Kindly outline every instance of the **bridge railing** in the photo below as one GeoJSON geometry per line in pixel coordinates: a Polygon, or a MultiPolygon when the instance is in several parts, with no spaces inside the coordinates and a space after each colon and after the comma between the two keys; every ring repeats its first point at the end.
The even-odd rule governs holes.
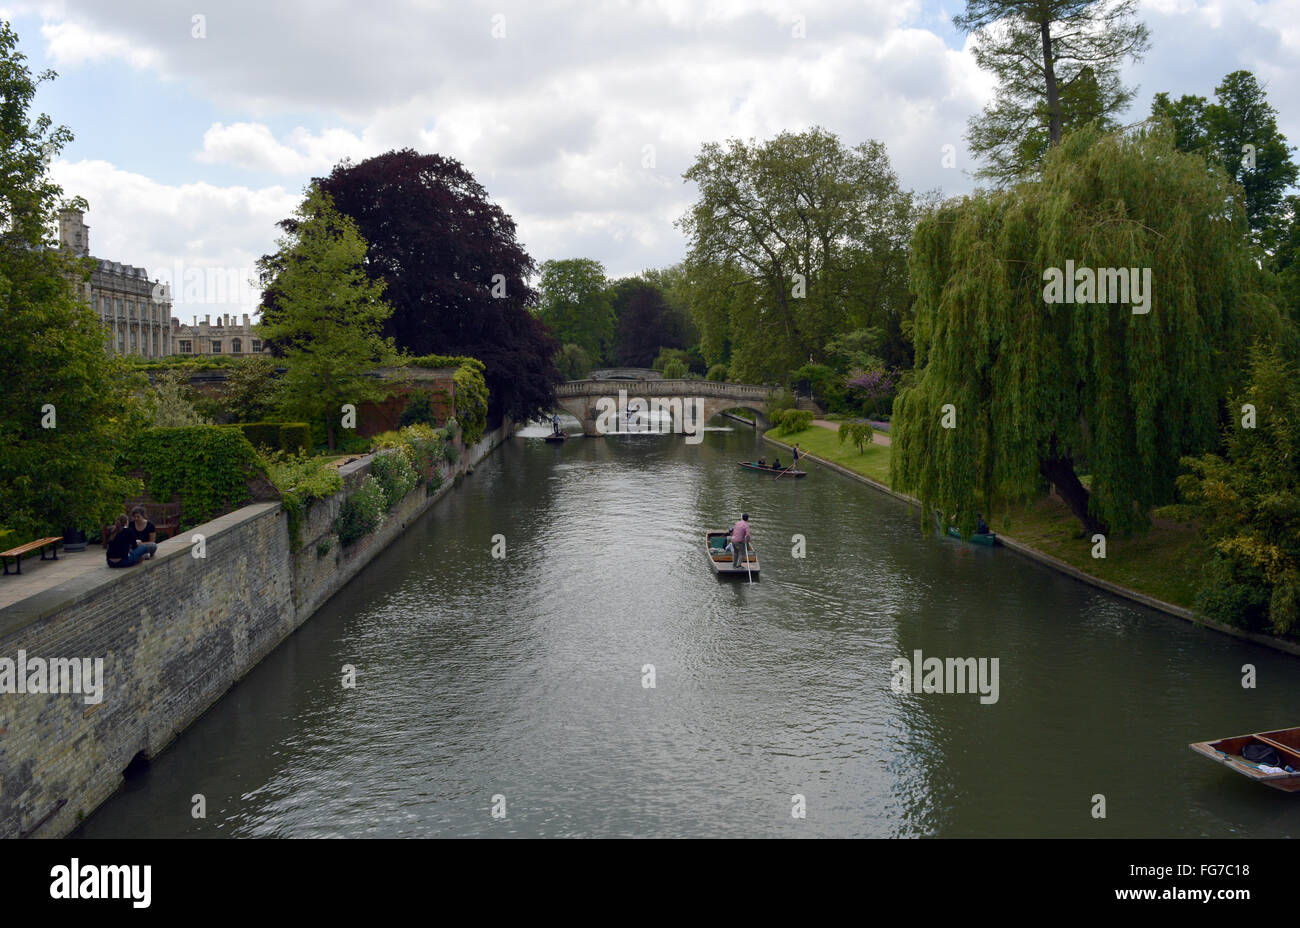
{"type": "Polygon", "coordinates": [[[766,400],[776,388],[768,386],[685,379],[663,380],[631,380],[614,379],[570,381],[556,387],[556,394],[560,397],[590,396],[615,394],[620,390],[626,390],[628,395],[667,396],[695,396],[757,400],[766,400]]]}

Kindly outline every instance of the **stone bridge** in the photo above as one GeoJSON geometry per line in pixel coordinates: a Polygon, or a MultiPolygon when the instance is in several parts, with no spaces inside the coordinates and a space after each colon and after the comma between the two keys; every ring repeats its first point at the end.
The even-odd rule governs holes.
{"type": "Polygon", "coordinates": [[[655,380],[602,379],[573,381],[559,385],[556,390],[558,406],[582,422],[584,434],[590,436],[602,434],[596,426],[601,412],[600,400],[607,397],[617,405],[622,390],[628,403],[637,398],[652,404],[657,400],[664,403],[703,400],[703,422],[728,409],[741,408],[753,414],[758,429],[767,429],[769,424],[764,411],[766,402],[776,387],[687,379],[655,380]]]}

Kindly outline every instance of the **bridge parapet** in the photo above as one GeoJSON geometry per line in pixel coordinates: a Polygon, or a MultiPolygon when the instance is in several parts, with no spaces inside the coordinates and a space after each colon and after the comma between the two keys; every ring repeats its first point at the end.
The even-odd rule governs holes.
{"type": "Polygon", "coordinates": [[[766,400],[776,388],[759,385],[730,383],[690,379],[656,380],[595,379],[591,380],[570,381],[556,387],[557,396],[566,397],[616,395],[619,390],[625,390],[629,395],[642,394],[657,396],[697,396],[751,400],[766,400]]]}
{"type": "Polygon", "coordinates": [[[623,391],[629,401],[637,397],[650,401],[680,397],[699,399],[704,421],[730,408],[741,407],[754,412],[756,428],[766,429],[768,425],[764,412],[765,404],[776,388],[759,385],[730,383],[690,379],[656,380],[591,379],[560,384],[556,389],[558,404],[580,420],[586,435],[600,435],[598,420],[600,401],[606,397],[615,398],[623,391]]]}

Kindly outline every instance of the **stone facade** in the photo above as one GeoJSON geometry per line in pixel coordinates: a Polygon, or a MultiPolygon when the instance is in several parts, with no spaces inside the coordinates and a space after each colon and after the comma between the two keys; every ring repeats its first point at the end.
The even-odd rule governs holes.
{"type": "Polygon", "coordinates": [[[196,315],[192,326],[183,325],[176,319],[172,320],[171,353],[180,356],[203,355],[227,355],[239,357],[263,355],[264,344],[248,314],[243,314],[241,322],[232,314],[218,315],[214,325],[211,314],[205,316],[201,323],[196,315]]]}
{"type": "MultiPolygon", "coordinates": [[[[172,354],[172,305],[160,288],[159,281],[150,280],[145,268],[94,258],[95,265],[89,282],[78,282],[77,287],[82,297],[95,311],[105,328],[108,350],[118,353],[150,358],[166,357],[172,354]]],[[[80,210],[62,210],[60,214],[60,247],[78,257],[89,257],[89,229],[80,210]]]]}
{"type": "Polygon", "coordinates": [[[136,756],[155,757],[180,733],[454,485],[455,481],[511,433],[509,422],[460,454],[456,466],[443,465],[444,483],[433,496],[418,486],[394,507],[375,532],[344,550],[332,534],[332,523],[348,491],[370,471],[369,457],[342,469],[346,490],[328,500],[318,501],[303,516],[300,548],[291,551],[287,516],[278,502],[254,504],[160,543],[155,559],[128,570],[97,570],[0,610],[0,656],[15,660],[20,650],[36,658],[103,658],[103,701],[90,706],[80,694],[0,693],[0,837],[65,835],[122,785],[122,773],[136,756]],[[206,558],[192,557],[193,535],[205,536],[206,558]]]}

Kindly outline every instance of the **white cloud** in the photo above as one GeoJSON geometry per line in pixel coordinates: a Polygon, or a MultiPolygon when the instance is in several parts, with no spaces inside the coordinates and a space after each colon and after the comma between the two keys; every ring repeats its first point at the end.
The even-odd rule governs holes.
{"type": "Polygon", "coordinates": [[[245,286],[240,294],[212,290],[201,295],[200,303],[186,306],[186,296],[179,286],[188,270],[200,270],[206,278],[217,271],[227,279],[237,276],[242,286],[253,272],[257,258],[274,249],[275,223],[290,214],[300,200],[300,193],[277,186],[260,189],[241,187],[219,187],[205,183],[164,185],[138,174],[120,170],[104,161],[56,161],[52,164],[52,174],[67,196],[82,195],[89,201],[90,251],[95,257],[145,267],[153,279],[173,280],[177,304],[173,313],[188,323],[191,313],[218,312],[253,313],[257,301],[254,288],[245,286]]]}
{"type": "MultiPolygon", "coordinates": [[[[680,259],[684,244],[671,223],[692,199],[680,176],[705,142],[825,125],[850,145],[872,138],[884,141],[905,186],[968,190],[965,122],[993,97],[994,79],[974,65],[968,46],[956,50],[918,23],[946,23],[947,13],[911,0],[620,0],[596,7],[576,0],[493,0],[487,3],[393,0],[376,13],[340,6],[323,11],[314,3],[229,0],[208,14],[206,39],[191,38],[190,15],[149,0],[68,0],[42,6],[48,55],[65,70],[115,59],[178,82],[224,118],[203,127],[201,138],[177,138],[172,156],[214,171],[248,173],[245,202],[266,205],[269,190],[292,190],[279,199],[290,205],[310,177],[327,173],[343,156],[358,159],[405,146],[458,158],[518,220],[520,237],[538,259],[591,254],[619,274],[680,259]],[[958,150],[958,172],[940,166],[945,144],[958,150]],[[493,15],[505,15],[506,39],[492,39],[493,15]],[[807,38],[792,37],[794,16],[804,17],[807,38]],[[655,167],[640,164],[646,145],[655,147],[655,167]]],[[[1300,141],[1300,0],[1146,0],[1139,13],[1152,27],[1154,50],[1128,77],[1144,86],[1133,119],[1156,89],[1207,94],[1228,70],[1248,66],[1264,79],[1289,136],[1300,141]]],[[[201,239],[246,234],[226,249],[265,250],[285,207],[258,228],[219,221],[201,239]]],[[[167,242],[188,240],[187,235],[139,230],[167,242]]],[[[129,215],[160,223],[168,218],[137,209],[129,215]]],[[[210,208],[211,196],[189,198],[194,208],[210,208]]]]}

